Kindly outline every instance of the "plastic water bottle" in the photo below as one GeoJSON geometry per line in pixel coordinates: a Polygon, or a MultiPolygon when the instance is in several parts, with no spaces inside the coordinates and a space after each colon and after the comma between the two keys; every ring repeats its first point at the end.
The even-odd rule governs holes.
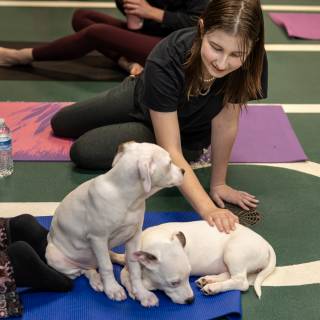
{"type": "Polygon", "coordinates": [[[0,178],[2,178],[11,175],[13,172],[13,167],[12,148],[12,142],[10,129],[7,126],[3,118],[0,118],[0,178]]]}

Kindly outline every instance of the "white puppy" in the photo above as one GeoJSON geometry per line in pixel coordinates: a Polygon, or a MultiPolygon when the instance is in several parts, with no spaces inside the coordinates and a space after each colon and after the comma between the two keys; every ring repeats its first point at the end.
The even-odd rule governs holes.
{"type": "Polygon", "coordinates": [[[128,142],[120,146],[113,162],[113,168],[105,174],[101,175],[82,184],[64,198],[55,213],[48,236],[48,244],[46,252],[46,257],[48,264],[57,270],[72,278],[85,274],[94,290],[104,291],[109,298],[118,301],[126,299],[125,291],[115,279],[112,265],[108,251],[118,245],[125,244],[127,256],[127,264],[132,285],[132,294],[140,301],[143,306],[153,306],[158,304],[158,299],[153,293],[145,289],[141,281],[141,272],[139,262],[130,259],[132,253],[140,249],[141,235],[145,209],[145,200],[152,194],[165,187],[171,187],[182,183],[184,170],[179,168],[173,164],[168,153],[156,144],[128,142]]]}
{"type": "MultiPolygon", "coordinates": [[[[194,296],[189,283],[189,275],[204,276],[195,281],[204,294],[211,295],[229,290],[237,290],[246,291],[249,286],[247,275],[255,274],[254,288],[259,299],[261,295],[261,285],[263,281],[275,269],[276,261],[276,255],[270,244],[259,235],[248,228],[238,224],[236,226],[236,230],[228,234],[219,232],[217,228],[209,226],[204,220],[182,223],[167,223],[145,229],[142,234],[142,250],[135,253],[136,260],[142,264],[142,279],[144,286],[150,290],[158,289],[162,290],[176,303],[184,304],[193,302],[194,296]]],[[[132,296],[132,288],[128,279],[128,270],[124,267],[121,273],[121,282],[132,296]]],[[[124,255],[112,253],[111,257],[114,262],[124,264],[124,255]]]]}

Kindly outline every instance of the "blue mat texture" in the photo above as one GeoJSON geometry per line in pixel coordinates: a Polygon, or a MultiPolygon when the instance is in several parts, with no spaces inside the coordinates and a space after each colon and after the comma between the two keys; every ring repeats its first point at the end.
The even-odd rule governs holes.
{"type": "MultiPolygon", "coordinates": [[[[86,278],[83,276],[75,280],[73,291],[66,293],[32,292],[27,290],[20,293],[21,300],[24,306],[24,314],[22,319],[27,320],[100,320],[105,319],[109,320],[140,319],[161,319],[165,320],[172,319],[178,320],[183,319],[193,320],[218,319],[224,316],[226,319],[233,320],[241,319],[241,297],[239,291],[231,291],[213,296],[203,296],[194,283],[196,277],[191,277],[190,280],[195,296],[195,302],[191,305],[182,305],[174,304],[163,292],[157,291],[156,293],[160,302],[159,307],[151,308],[140,307],[140,303],[129,298],[123,302],[115,302],[108,299],[104,293],[98,293],[91,289],[86,278]]],[[[150,212],[146,214],[144,228],[162,223],[176,221],[180,222],[198,220],[199,216],[196,213],[182,212],[177,213],[173,212],[154,213],[150,212]]],[[[38,221],[48,228],[51,222],[51,217],[39,217],[38,221]]],[[[115,265],[114,268],[117,279],[119,280],[120,266],[115,265]]]]}

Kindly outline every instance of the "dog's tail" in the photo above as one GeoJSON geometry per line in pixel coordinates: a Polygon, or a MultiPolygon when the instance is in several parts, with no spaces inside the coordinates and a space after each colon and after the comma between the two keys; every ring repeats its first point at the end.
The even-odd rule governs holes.
{"type": "Polygon", "coordinates": [[[122,265],[125,265],[125,254],[121,254],[113,252],[114,251],[109,250],[109,254],[112,262],[115,263],[122,265]]]}
{"type": "Polygon", "coordinates": [[[273,248],[269,244],[269,261],[267,266],[260,272],[258,274],[254,282],[254,288],[257,295],[260,300],[261,297],[261,286],[264,280],[275,270],[276,264],[276,255],[273,248]]]}

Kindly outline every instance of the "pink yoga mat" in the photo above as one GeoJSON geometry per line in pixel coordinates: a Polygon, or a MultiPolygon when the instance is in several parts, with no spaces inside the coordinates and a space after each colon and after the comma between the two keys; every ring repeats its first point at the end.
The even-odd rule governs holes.
{"type": "MultiPolygon", "coordinates": [[[[281,106],[260,106],[251,106],[242,112],[240,119],[238,135],[232,153],[231,162],[287,162],[302,161],[307,159],[299,142],[281,106]]],[[[71,139],[63,139],[52,136],[50,125],[50,120],[57,111],[70,103],[63,102],[55,103],[23,102],[4,102],[0,104],[0,117],[4,117],[13,133],[13,148],[15,160],[48,161],[69,161],[69,150],[72,143],[71,139]]],[[[208,158],[209,152],[203,158],[208,158]]]]}
{"type": "Polygon", "coordinates": [[[269,13],[269,15],[275,24],[282,26],[287,30],[288,36],[293,37],[305,39],[316,40],[320,40],[320,14],[308,13],[269,13]]]}
{"type": "Polygon", "coordinates": [[[52,135],[50,124],[50,120],[57,111],[70,103],[59,103],[19,102],[2,102],[0,105],[0,117],[4,118],[12,132],[13,140],[13,154],[14,160],[49,161],[66,161],[70,160],[69,155],[69,150],[73,140],[57,138],[52,135]]]}

